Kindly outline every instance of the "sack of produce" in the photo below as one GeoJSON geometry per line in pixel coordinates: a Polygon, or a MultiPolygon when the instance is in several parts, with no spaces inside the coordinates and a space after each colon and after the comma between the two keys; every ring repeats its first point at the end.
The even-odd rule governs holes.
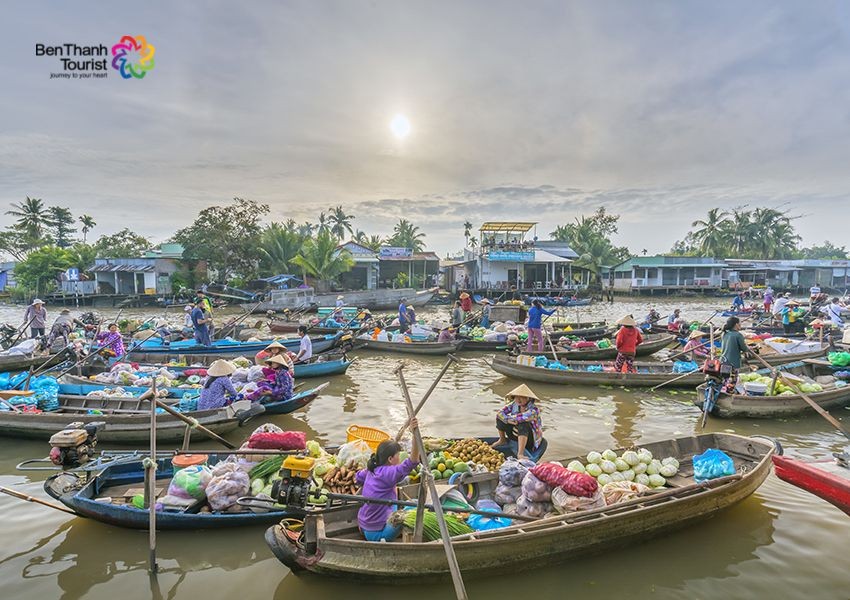
{"type": "Polygon", "coordinates": [[[265,377],[263,373],[263,366],[259,365],[254,365],[248,369],[247,382],[258,382],[264,379],[265,377]]]}
{"type": "Polygon", "coordinates": [[[240,470],[234,462],[224,462],[216,465],[212,470],[213,477],[207,485],[206,491],[207,500],[213,511],[223,511],[235,505],[238,498],[247,495],[250,488],[249,476],[245,472],[240,470]]]}
{"type": "Polygon", "coordinates": [[[681,374],[696,371],[699,367],[697,363],[692,361],[675,361],[673,368],[673,373],[681,374]]]}
{"type": "Polygon", "coordinates": [[[533,461],[526,459],[520,461],[513,457],[508,457],[499,469],[499,482],[506,486],[513,487],[520,486],[528,469],[536,466],[533,461]]]}
{"type": "Polygon", "coordinates": [[[523,495],[516,501],[517,514],[521,516],[525,516],[537,518],[541,518],[554,510],[551,502],[533,502],[523,495]]]}
{"type": "Polygon", "coordinates": [[[710,448],[702,454],[693,457],[694,475],[694,479],[698,482],[710,480],[725,476],[734,475],[736,470],[733,460],[725,453],[717,449],[710,448]]]}
{"type": "Polygon", "coordinates": [[[553,487],[561,487],[563,490],[572,495],[586,497],[592,497],[596,492],[598,488],[598,483],[592,476],[574,471],[553,463],[543,463],[532,468],[530,472],[537,478],[553,487]]]}
{"type": "Polygon", "coordinates": [[[559,487],[552,489],[551,498],[551,502],[554,508],[557,512],[562,514],[584,510],[588,510],[605,506],[606,502],[601,489],[597,489],[596,493],[589,497],[577,496],[569,494],[559,487]]]}
{"type": "MultiPolygon", "coordinates": [[[[467,523],[474,531],[481,531],[504,528],[512,525],[512,520],[506,517],[492,516],[493,517],[477,514],[471,514],[467,519],[467,523]]],[[[501,512],[501,508],[493,501],[482,499],[476,505],[477,510],[489,512],[501,512]]]]}
{"type": "Polygon", "coordinates": [[[501,483],[495,488],[494,497],[495,501],[500,505],[515,504],[522,494],[522,486],[507,486],[501,483]]]}
{"type": "Polygon", "coordinates": [[[372,454],[372,450],[366,442],[362,440],[357,440],[344,444],[339,448],[337,461],[339,465],[351,468],[362,469],[366,468],[368,461],[372,454]]]}
{"type": "Polygon", "coordinates": [[[612,482],[602,486],[601,490],[604,500],[605,505],[610,505],[630,500],[651,491],[650,487],[636,482],[628,481],[621,481],[617,482],[612,482]]]}
{"type": "Polygon", "coordinates": [[[209,468],[203,465],[194,465],[179,470],[174,474],[166,494],[160,502],[165,506],[189,506],[206,497],[206,487],[212,478],[212,474],[209,468]]]}
{"type": "Polygon", "coordinates": [[[850,352],[830,352],[828,355],[828,359],[830,363],[834,366],[843,367],[850,366],[850,352]]]}
{"type": "Polygon", "coordinates": [[[248,441],[248,447],[255,449],[292,450],[301,450],[306,449],[306,433],[299,431],[284,431],[282,432],[261,432],[252,434],[248,441]]]}
{"type": "Polygon", "coordinates": [[[527,472],[522,481],[521,487],[523,496],[533,502],[548,502],[551,498],[552,487],[535,477],[531,472],[527,472]]]}

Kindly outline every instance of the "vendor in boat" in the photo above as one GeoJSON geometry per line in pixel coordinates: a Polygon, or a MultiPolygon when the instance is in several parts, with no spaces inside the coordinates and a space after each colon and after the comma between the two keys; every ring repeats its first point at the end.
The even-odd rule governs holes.
{"type": "Polygon", "coordinates": [[[192,338],[193,334],[193,329],[192,312],[194,308],[194,303],[189,303],[184,308],[184,321],[182,333],[184,339],[188,339],[192,338]]]}
{"type": "Polygon", "coordinates": [[[684,348],[683,352],[690,360],[695,362],[701,359],[706,359],[709,355],[709,351],[707,347],[707,343],[704,341],[705,333],[699,329],[697,329],[690,333],[690,334],[684,348]]]}
{"type": "Polygon", "coordinates": [[[497,413],[496,422],[496,427],[499,433],[499,439],[490,445],[508,456],[515,456],[519,459],[530,458],[537,461],[546,449],[546,443],[542,433],[542,423],[539,410],[535,404],[539,399],[527,385],[521,384],[505,396],[509,403],[497,413]]]}
{"type": "Polygon", "coordinates": [[[780,313],[783,325],[783,330],[786,335],[798,332],[804,331],[804,324],[801,318],[806,312],[799,308],[800,304],[795,300],[790,300],[785,304],[780,313]]]}
{"type": "Polygon", "coordinates": [[[409,330],[410,324],[407,311],[406,298],[402,298],[398,309],[399,331],[401,333],[405,333],[409,330]]]}
{"type": "Polygon", "coordinates": [[[472,299],[470,295],[466,292],[462,292],[459,297],[460,305],[462,310],[464,314],[463,317],[465,321],[470,317],[472,310],[472,299]]]}
{"type": "Polygon", "coordinates": [[[36,298],[27,309],[24,316],[24,320],[29,326],[32,339],[45,335],[47,312],[44,306],[44,302],[40,299],[36,298]]]}
{"type": "Polygon", "coordinates": [[[307,362],[313,357],[312,344],[305,325],[300,325],[298,328],[298,334],[300,338],[299,351],[294,360],[295,363],[302,362],[307,362]]]}
{"type": "Polygon", "coordinates": [[[526,351],[531,353],[535,348],[535,340],[537,352],[543,352],[545,344],[542,328],[542,317],[544,314],[548,316],[554,314],[556,309],[547,310],[543,308],[542,302],[538,299],[534,299],[528,313],[528,335],[526,351]]]}
{"type": "Polygon", "coordinates": [[[614,364],[615,372],[624,372],[635,373],[634,361],[637,347],[643,342],[643,338],[632,315],[626,315],[615,323],[620,326],[615,339],[615,343],[618,353],[614,364]]]}
{"type": "Polygon", "coordinates": [[[208,346],[212,345],[211,336],[211,332],[209,326],[210,321],[206,313],[198,302],[194,307],[191,313],[191,318],[194,331],[194,338],[196,342],[201,345],[208,346]]]}
{"type": "Polygon", "coordinates": [[[763,300],[763,305],[765,314],[769,315],[772,311],[772,307],[774,300],[774,293],[772,287],[767,287],[764,293],[763,300]]]}
{"type": "Polygon", "coordinates": [[[197,406],[198,410],[207,410],[220,408],[231,404],[239,396],[231,381],[231,376],[235,371],[235,367],[228,361],[220,359],[214,361],[207,370],[207,377],[203,384],[197,406]]]}
{"type": "Polygon", "coordinates": [[[154,333],[152,337],[156,337],[160,339],[161,343],[166,346],[170,345],[171,337],[171,331],[166,320],[161,319],[156,322],[156,328],[154,333]]]}
{"type": "Polygon", "coordinates": [[[266,360],[267,367],[263,369],[265,379],[260,381],[256,390],[246,397],[253,402],[264,400],[273,401],[289,400],[293,395],[293,377],[289,369],[289,362],[286,357],[279,355],[275,355],[266,360]]]}
{"type": "Polygon", "coordinates": [[[731,310],[735,312],[742,311],[745,309],[745,304],[743,292],[736,294],[732,301],[731,310]]]}
{"type": "Polygon", "coordinates": [[[661,316],[655,308],[650,307],[649,312],[646,316],[641,324],[641,328],[649,329],[661,319],[661,316]]]}
{"type": "Polygon", "coordinates": [[[214,338],[214,333],[215,329],[213,321],[213,307],[212,302],[206,294],[206,291],[202,288],[196,290],[197,299],[196,302],[196,306],[198,306],[204,311],[206,323],[209,333],[210,339],[214,338]]]}
{"type": "Polygon", "coordinates": [[[480,325],[483,328],[488,329],[490,326],[490,319],[492,307],[492,303],[489,299],[485,298],[480,302],[483,304],[482,313],[480,325]]]}
{"type": "Polygon", "coordinates": [[[291,353],[287,349],[287,348],[275,340],[265,348],[257,353],[255,356],[255,364],[260,365],[264,364],[267,360],[273,356],[282,355],[288,362],[288,368],[292,373],[294,370],[291,353]]]}
{"type": "Polygon", "coordinates": [[[679,333],[680,326],[683,319],[681,319],[681,313],[680,309],[675,309],[668,317],[667,328],[670,333],[677,334],[679,333]]]}
{"type": "Polygon", "coordinates": [[[406,310],[408,322],[411,327],[417,323],[417,317],[413,305],[407,305],[407,310],[406,310]]]}
{"type": "Polygon", "coordinates": [[[833,297],[831,302],[820,309],[830,320],[831,324],[836,327],[843,328],[844,326],[844,320],[842,317],[842,312],[848,309],[842,306],[838,297],[833,297]]]}
{"type": "Polygon", "coordinates": [[[458,328],[462,324],[464,320],[463,311],[461,307],[460,301],[455,301],[455,303],[451,313],[451,322],[453,327],[458,328]]]}
{"type": "Polygon", "coordinates": [[[750,351],[743,336],[740,332],[741,326],[739,318],[734,316],[728,318],[722,329],[721,346],[721,364],[727,367],[721,371],[729,371],[725,391],[728,393],[735,393],[735,388],[738,378],[738,374],[742,364],[742,360],[750,351]]]}
{"type": "Polygon", "coordinates": [[[448,327],[441,330],[437,340],[438,343],[450,343],[456,339],[455,331],[455,327],[448,327]]]}
{"type": "Polygon", "coordinates": [[[44,346],[45,349],[51,349],[56,341],[61,339],[63,348],[68,346],[70,342],[69,335],[76,328],[85,328],[85,324],[81,321],[75,318],[71,317],[69,309],[63,309],[53,324],[49,335],[44,346]]]}
{"type": "MultiPolygon", "coordinates": [[[[393,440],[386,440],[380,443],[375,453],[371,455],[366,469],[359,471],[356,476],[356,483],[362,486],[361,496],[369,498],[394,501],[398,499],[396,490],[399,483],[412,472],[419,462],[418,446],[414,443],[411,456],[402,461],[400,455],[401,445],[393,440]]],[[[390,542],[397,538],[403,527],[390,525],[387,521],[394,510],[391,505],[367,503],[358,510],[358,525],[366,540],[375,542],[384,541],[390,542]]],[[[415,416],[410,422],[410,429],[414,430],[419,426],[415,416]]]]}
{"type": "Polygon", "coordinates": [[[125,355],[125,349],[122,336],[116,323],[112,323],[108,325],[108,331],[102,332],[96,336],[95,341],[99,343],[102,350],[114,353],[117,358],[125,355]]]}

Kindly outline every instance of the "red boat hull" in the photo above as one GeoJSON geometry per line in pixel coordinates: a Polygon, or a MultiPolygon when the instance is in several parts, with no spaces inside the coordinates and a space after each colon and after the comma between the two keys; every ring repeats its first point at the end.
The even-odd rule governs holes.
{"type": "Polygon", "coordinates": [[[829,460],[806,462],[783,456],[772,456],[776,475],[781,479],[824,499],[850,515],[850,469],[838,466],[834,460],[829,460]]]}

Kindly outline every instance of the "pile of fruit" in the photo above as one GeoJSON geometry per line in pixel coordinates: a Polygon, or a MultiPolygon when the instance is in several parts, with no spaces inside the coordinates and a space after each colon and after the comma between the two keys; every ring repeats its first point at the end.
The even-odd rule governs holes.
{"type": "Polygon", "coordinates": [[[452,457],[454,455],[441,451],[431,455],[428,465],[435,480],[448,479],[456,472],[465,472],[469,470],[469,466],[465,461],[460,458],[456,459],[452,457]]]}
{"type": "Polygon", "coordinates": [[[488,444],[480,439],[468,438],[456,442],[449,447],[447,451],[449,456],[457,458],[464,462],[471,461],[485,467],[492,472],[496,472],[505,460],[504,454],[495,450],[488,444]]]}
{"type": "Polygon", "coordinates": [[[625,481],[633,481],[654,488],[659,488],[666,485],[666,478],[674,477],[678,473],[679,465],[677,458],[670,457],[659,460],[653,457],[651,452],[646,449],[630,450],[625,451],[619,456],[613,450],[607,449],[602,452],[590,452],[586,458],[586,464],[578,460],[571,461],[565,468],[595,477],[600,487],[610,482],[625,481]]]}

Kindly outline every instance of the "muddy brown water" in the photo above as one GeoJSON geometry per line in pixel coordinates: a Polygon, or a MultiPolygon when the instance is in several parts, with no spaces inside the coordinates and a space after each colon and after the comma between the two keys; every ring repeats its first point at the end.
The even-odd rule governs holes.
{"type": "MultiPolygon", "coordinates": [[[[470,598],[499,598],[520,595],[535,598],[777,598],[836,599],[850,597],[850,519],[831,505],[771,476],[751,498],[709,520],[665,536],[549,568],[509,570],[466,582],[470,598]]],[[[157,598],[182,599],[251,598],[438,599],[453,597],[451,585],[381,586],[294,575],[276,560],[265,545],[262,526],[224,531],[159,532],[157,552],[161,572],[154,582],[147,575],[147,532],[116,528],[0,495],[0,598],[157,598]]],[[[699,415],[688,390],[650,392],[641,390],[533,384],[540,397],[545,433],[550,445],[547,457],[556,458],[698,432],[699,415]]],[[[332,378],[324,394],[302,412],[267,419],[284,428],[303,430],[322,443],[340,443],[349,424],[373,425],[392,432],[402,423],[405,410],[392,369],[398,358],[363,352],[346,375],[332,378]]],[[[450,370],[425,407],[419,420],[425,433],[447,436],[494,434],[493,421],[503,395],[517,383],[490,370],[485,354],[461,353],[462,364],[450,370]]],[[[790,456],[821,457],[844,448],[844,438],[817,415],[774,421],[710,420],[707,430],[766,435],[779,439],[790,456]]],[[[25,458],[46,456],[47,443],[0,438],[0,484],[43,499],[43,473],[15,471],[15,465],[25,458]]],[[[414,399],[421,395],[442,367],[442,358],[407,358],[406,376],[414,399]]],[[[618,300],[613,306],[605,304],[567,312],[570,318],[616,319],[626,313],[646,314],[647,300],[618,300]]],[[[708,317],[722,299],[655,301],[662,315],[679,306],[686,318],[708,317]]],[[[0,307],[0,319],[18,323],[23,310],[18,307],[0,307]]],[[[421,311],[424,318],[447,312],[446,307],[421,311]]],[[[832,412],[850,426],[850,410],[832,412]]],[[[239,430],[229,437],[238,442],[249,432],[239,430]]],[[[211,442],[198,442],[195,446],[212,447],[211,442]]]]}

